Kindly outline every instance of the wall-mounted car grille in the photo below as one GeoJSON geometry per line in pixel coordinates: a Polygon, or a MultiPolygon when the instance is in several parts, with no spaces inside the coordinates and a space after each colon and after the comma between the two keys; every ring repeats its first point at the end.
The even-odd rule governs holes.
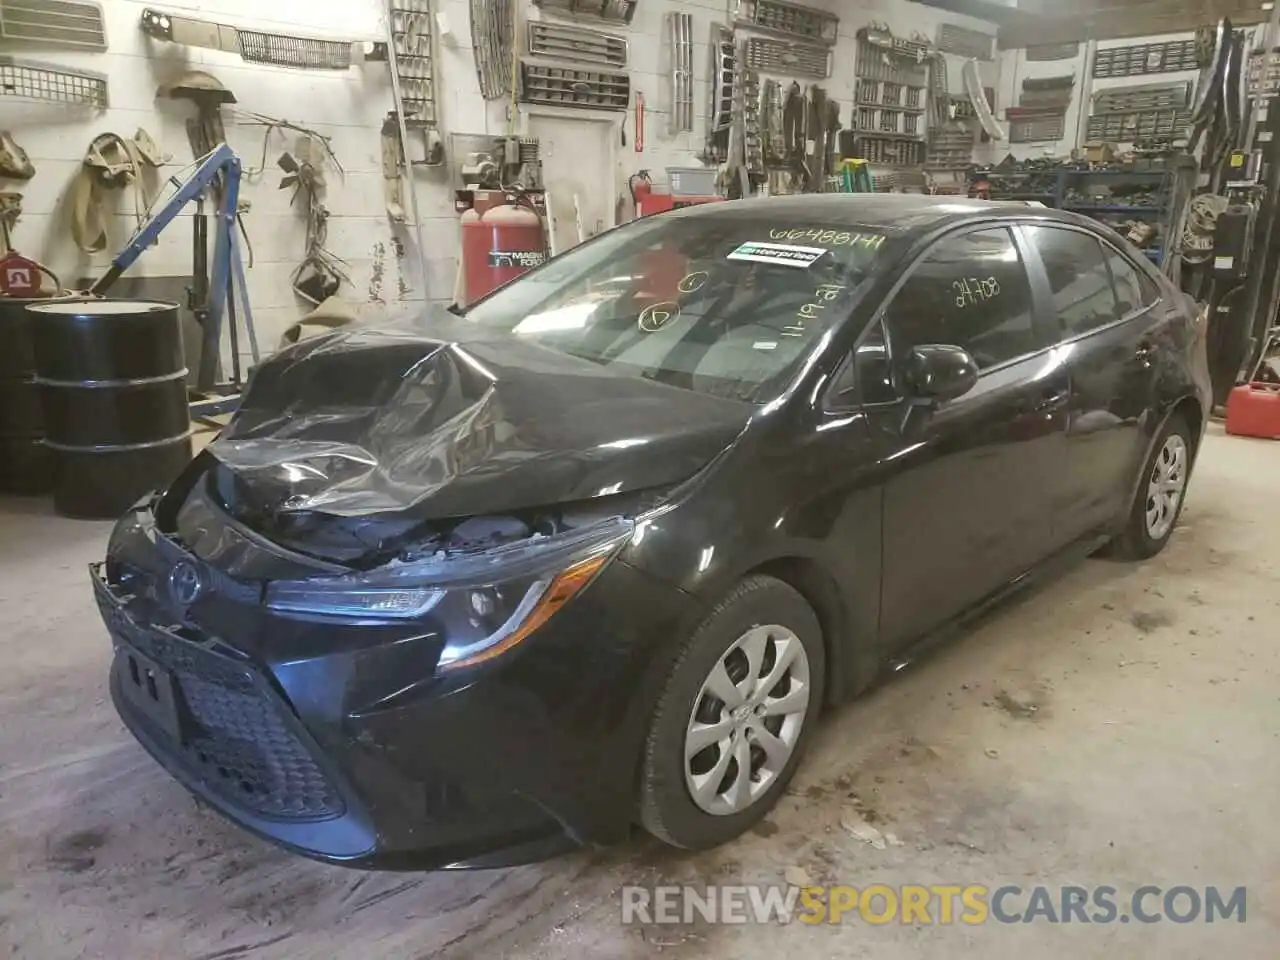
{"type": "Polygon", "coordinates": [[[749,67],[770,74],[824,79],[830,76],[833,54],[829,47],[756,37],[748,40],[746,47],[746,62],[749,67]]]}
{"type": "Polygon", "coordinates": [[[533,0],[534,5],[551,14],[575,18],[584,17],[609,22],[631,24],[638,0],[533,0]]]}
{"type": "Polygon", "coordinates": [[[931,128],[928,141],[926,168],[935,170],[948,169],[960,169],[968,166],[973,160],[972,154],[975,140],[973,128],[967,124],[958,122],[949,122],[937,128],[931,128]]]}
{"type": "Polygon", "coordinates": [[[856,156],[873,164],[900,167],[917,167],[923,164],[926,144],[921,140],[910,138],[882,136],[868,136],[859,134],[854,139],[854,149],[856,156]]]}
{"type": "Polygon", "coordinates": [[[671,47],[670,56],[672,67],[672,83],[671,100],[672,104],[671,127],[673,133],[693,131],[694,99],[694,76],[693,59],[692,16],[687,13],[673,12],[667,14],[671,47]]]}
{"type": "Polygon", "coordinates": [[[352,65],[351,44],[313,39],[284,36],[240,29],[238,32],[243,59],[249,62],[303,68],[345,70],[352,65]]]}
{"type": "Polygon", "coordinates": [[[235,27],[147,8],[142,11],[140,24],[142,31],[153,38],[185,45],[237,54],[247,61],[289,67],[334,70],[344,70],[367,59],[385,59],[385,45],[360,41],[340,41],[243,30],[235,27]]]}
{"type": "Polygon", "coordinates": [[[1200,69],[1195,39],[1123,46],[1097,50],[1092,75],[1101,78],[1130,76],[1200,69]]]}
{"type": "Polygon", "coordinates": [[[18,59],[8,56],[0,56],[0,96],[12,96],[24,99],[106,109],[109,105],[107,77],[103,74],[66,68],[59,65],[18,59]]]}
{"type": "Polygon", "coordinates": [[[510,95],[513,34],[514,29],[512,7],[513,0],[470,0],[470,17],[473,52],[481,94],[487,100],[501,99],[510,95]]]}
{"type": "Polygon", "coordinates": [[[1031,62],[1040,62],[1072,59],[1078,56],[1080,52],[1080,42],[1067,42],[1065,43],[1028,46],[1025,51],[1026,59],[1031,62]]]}
{"type": "Polygon", "coordinates": [[[1073,75],[1030,79],[1023,81],[1018,105],[1024,108],[1067,107],[1073,98],[1075,79],[1073,75]]]}
{"type": "Polygon", "coordinates": [[[1255,53],[1250,56],[1248,70],[1249,96],[1269,98],[1280,93],[1280,54],[1274,51],[1268,54],[1255,53]]]}
{"type": "Polygon", "coordinates": [[[856,76],[874,80],[898,83],[906,86],[927,87],[929,83],[929,70],[927,64],[910,61],[906,58],[886,56],[886,49],[878,46],[865,39],[859,39],[855,68],[856,76]]]}
{"type": "Polygon", "coordinates": [[[545,57],[577,64],[620,68],[626,68],[628,60],[628,42],[621,37],[557,23],[542,21],[530,21],[528,25],[528,53],[532,56],[545,57]]]}
{"type": "Polygon", "coordinates": [[[719,25],[713,25],[710,47],[712,60],[710,73],[711,79],[710,87],[711,107],[709,133],[728,129],[731,124],[734,94],[734,84],[737,67],[737,49],[731,32],[719,25]]]}
{"type": "Polygon", "coordinates": [[[628,74],[603,71],[578,69],[521,62],[521,99],[529,103],[579,108],[621,111],[628,109],[630,97],[630,83],[628,74]]]}
{"type": "Polygon", "coordinates": [[[1103,141],[1115,143],[1128,143],[1151,140],[1174,140],[1184,136],[1190,123],[1190,111],[1182,107],[1126,113],[1112,113],[1091,116],[1087,123],[1087,138],[1092,141],[1103,141]]]}
{"type": "Polygon", "coordinates": [[[834,45],[837,41],[839,18],[827,11],[783,0],[738,0],[735,22],[758,29],[786,35],[792,37],[834,45]]]}
{"type": "Polygon", "coordinates": [[[1186,108],[1190,102],[1191,88],[1190,82],[1169,84],[1152,84],[1110,88],[1094,95],[1093,114],[1128,113],[1156,110],[1186,108]]]}
{"type": "Polygon", "coordinates": [[[67,47],[86,50],[102,51],[107,48],[102,6],[98,3],[81,0],[0,0],[0,40],[67,47]]]}
{"type": "Polygon", "coordinates": [[[951,23],[943,23],[938,27],[937,48],[941,52],[984,61],[992,61],[995,37],[988,33],[970,29],[951,23]]]}
{"type": "Polygon", "coordinates": [[[1065,137],[1065,109],[1055,108],[1043,109],[1009,108],[1006,112],[1006,118],[1009,122],[1008,138],[1010,143],[1024,143],[1058,141],[1065,137]]]}

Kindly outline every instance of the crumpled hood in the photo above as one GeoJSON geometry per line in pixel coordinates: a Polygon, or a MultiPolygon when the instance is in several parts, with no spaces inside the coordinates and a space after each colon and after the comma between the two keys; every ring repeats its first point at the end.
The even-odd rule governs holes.
{"type": "Polygon", "coordinates": [[[270,512],[313,511],[347,517],[412,509],[417,520],[430,520],[527,509],[675,483],[689,477],[732,442],[754,411],[749,405],[633,377],[470,323],[436,307],[420,314],[377,326],[358,326],[303,342],[276,355],[259,367],[234,421],[208,449],[237,476],[244,490],[270,512]]]}

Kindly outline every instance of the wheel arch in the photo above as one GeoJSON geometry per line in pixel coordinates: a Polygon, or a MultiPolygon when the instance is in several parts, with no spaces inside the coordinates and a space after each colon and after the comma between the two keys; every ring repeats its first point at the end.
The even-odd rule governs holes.
{"type": "Polygon", "coordinates": [[[737,578],[738,582],[754,575],[766,575],[785,583],[799,593],[815,612],[821,625],[826,663],[826,674],[823,704],[834,705],[849,699],[870,684],[876,674],[872,642],[853,644],[846,642],[852,631],[853,619],[847,603],[832,575],[814,558],[798,555],[786,555],[767,560],[744,572],[737,578]]]}

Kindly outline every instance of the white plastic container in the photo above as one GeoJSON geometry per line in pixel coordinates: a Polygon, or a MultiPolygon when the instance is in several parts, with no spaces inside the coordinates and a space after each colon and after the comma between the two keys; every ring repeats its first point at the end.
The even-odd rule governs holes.
{"type": "Polygon", "coordinates": [[[714,196],[716,192],[715,186],[718,172],[715,168],[693,167],[667,167],[666,170],[670,194],[674,196],[714,196]]]}

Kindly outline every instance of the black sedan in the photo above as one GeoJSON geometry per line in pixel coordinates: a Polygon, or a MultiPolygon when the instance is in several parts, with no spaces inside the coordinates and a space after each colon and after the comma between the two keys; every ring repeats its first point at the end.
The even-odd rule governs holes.
{"type": "Polygon", "coordinates": [[[938,198],[850,195],[736,201],[640,220],[581,245],[462,312],[429,311],[387,325],[350,327],[285,349],[260,367],[236,419],[166,492],[146,499],[119,522],[92,580],[116,649],[109,684],[122,721],[175,778],[241,826],[305,855],[349,865],[397,868],[502,865],[623,838],[636,823],[679,848],[725,843],[767,814],[792,776],[821,710],[861,692],[890,664],[1064,557],[1099,549],[1143,559],[1164,547],[1177,521],[1209,407],[1203,327],[1192,303],[1119,236],[1087,219],[1042,209],[938,198]]]}

